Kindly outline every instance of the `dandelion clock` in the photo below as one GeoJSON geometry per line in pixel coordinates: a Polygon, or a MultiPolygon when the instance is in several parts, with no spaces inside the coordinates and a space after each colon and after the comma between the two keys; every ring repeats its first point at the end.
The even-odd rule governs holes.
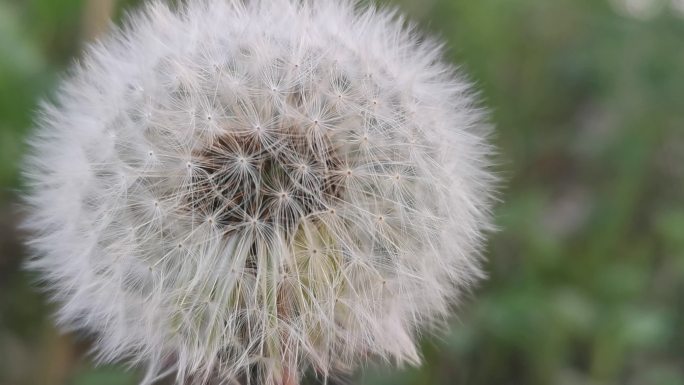
{"type": "Polygon", "coordinates": [[[195,0],[176,9],[157,1],[131,17],[127,25],[90,47],[58,88],[53,102],[42,105],[23,171],[28,189],[26,226],[32,233],[29,265],[58,304],[57,319],[61,327],[94,335],[98,361],[123,361],[145,368],[144,385],[171,375],[177,384],[249,384],[295,385],[307,369],[324,378],[377,357],[396,363],[418,364],[417,337],[443,321],[464,292],[482,277],[479,264],[483,233],[490,228],[489,211],[493,177],[488,170],[487,128],[467,82],[443,58],[439,43],[419,35],[393,12],[361,7],[347,0],[195,0]]]}

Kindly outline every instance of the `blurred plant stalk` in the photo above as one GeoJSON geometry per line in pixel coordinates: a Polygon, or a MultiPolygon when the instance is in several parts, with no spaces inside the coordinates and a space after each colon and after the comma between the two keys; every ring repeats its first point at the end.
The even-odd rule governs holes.
{"type": "Polygon", "coordinates": [[[86,41],[92,41],[99,37],[104,32],[108,29],[110,22],[115,10],[116,0],[87,0],[83,15],[83,35],[86,41]]]}

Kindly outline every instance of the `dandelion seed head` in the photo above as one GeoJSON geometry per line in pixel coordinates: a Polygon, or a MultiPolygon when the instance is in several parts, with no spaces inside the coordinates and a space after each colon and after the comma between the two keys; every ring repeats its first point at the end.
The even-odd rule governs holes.
{"type": "Polygon", "coordinates": [[[146,384],[173,372],[179,384],[258,378],[258,383],[278,384],[310,367],[326,376],[375,357],[416,365],[420,359],[416,344],[419,333],[443,321],[462,294],[482,277],[478,257],[485,231],[489,229],[492,178],[489,168],[488,128],[466,82],[441,56],[441,44],[419,35],[392,11],[359,7],[350,1],[264,1],[197,0],[176,10],[156,1],[131,18],[128,25],[88,49],[83,60],[62,83],[53,104],[44,103],[24,173],[29,187],[27,228],[33,231],[31,269],[39,271],[59,307],[58,320],[63,327],[96,334],[100,361],[126,360],[147,367],[146,384]]]}

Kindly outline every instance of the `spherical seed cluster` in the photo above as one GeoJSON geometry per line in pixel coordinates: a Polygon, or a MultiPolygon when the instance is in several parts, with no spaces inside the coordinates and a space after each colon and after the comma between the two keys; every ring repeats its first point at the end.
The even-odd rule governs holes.
{"type": "Polygon", "coordinates": [[[44,106],[25,171],[30,187],[27,227],[35,232],[30,268],[40,271],[59,305],[59,320],[64,326],[95,332],[101,360],[127,359],[148,365],[147,384],[172,371],[180,383],[221,383],[249,379],[268,384],[292,383],[307,366],[325,375],[374,355],[415,364],[419,359],[415,344],[417,332],[445,316],[462,291],[480,277],[477,255],[488,220],[491,177],[487,170],[486,130],[469,94],[469,86],[440,60],[441,50],[436,43],[414,36],[391,11],[361,10],[348,1],[253,0],[246,3],[227,0],[197,0],[176,11],[156,2],[131,20],[130,25],[89,49],[85,58],[61,87],[55,104],[44,106]]]}

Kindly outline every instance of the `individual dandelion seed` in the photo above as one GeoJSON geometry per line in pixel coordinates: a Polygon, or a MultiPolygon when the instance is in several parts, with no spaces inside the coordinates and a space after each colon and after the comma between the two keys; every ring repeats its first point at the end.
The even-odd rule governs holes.
{"type": "Polygon", "coordinates": [[[294,384],[308,367],[325,377],[374,357],[417,364],[416,336],[445,318],[462,293],[481,277],[478,260],[484,231],[490,228],[489,211],[493,177],[488,170],[487,128],[466,83],[441,57],[441,45],[417,34],[392,11],[362,8],[349,1],[315,0],[194,0],[175,10],[157,1],[130,19],[129,25],[90,47],[56,94],[56,102],[42,106],[37,132],[28,140],[33,149],[24,167],[28,187],[26,227],[32,231],[30,269],[37,270],[59,305],[58,320],[63,327],[94,333],[100,361],[126,360],[146,367],[145,385],[174,372],[177,384],[294,384]]]}

